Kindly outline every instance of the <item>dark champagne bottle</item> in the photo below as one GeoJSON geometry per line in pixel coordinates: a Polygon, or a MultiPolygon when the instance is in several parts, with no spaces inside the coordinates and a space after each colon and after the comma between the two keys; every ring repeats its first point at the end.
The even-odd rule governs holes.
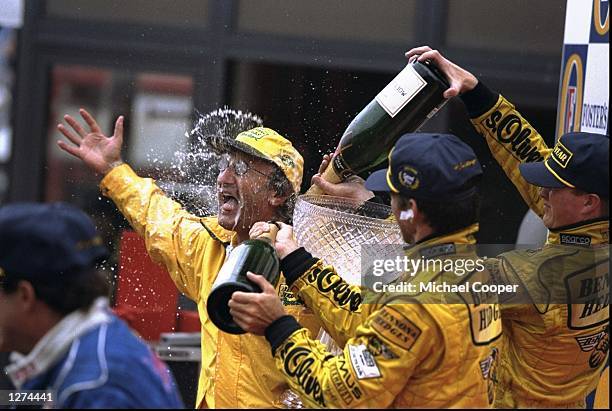
{"type": "Polygon", "coordinates": [[[445,77],[430,61],[422,62],[415,61],[408,64],[352,121],[343,134],[332,159],[332,167],[327,168],[321,177],[332,182],[339,182],[351,176],[371,169],[384,162],[389,152],[395,143],[404,133],[416,131],[446,103],[443,93],[449,86],[445,77]]]}
{"type": "Polygon", "coordinates": [[[280,263],[275,250],[272,245],[278,229],[276,225],[270,224],[270,233],[265,233],[257,238],[244,241],[232,250],[217,277],[207,300],[207,311],[210,319],[220,330],[233,334],[241,334],[246,333],[233,319],[229,311],[228,303],[234,291],[253,292],[261,292],[258,286],[247,279],[247,271],[264,276],[270,283],[276,287],[280,274],[280,263]]]}

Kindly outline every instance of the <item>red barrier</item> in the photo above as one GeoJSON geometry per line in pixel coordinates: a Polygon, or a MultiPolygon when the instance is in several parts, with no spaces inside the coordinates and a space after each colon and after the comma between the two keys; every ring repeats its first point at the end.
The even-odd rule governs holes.
{"type": "Polygon", "coordinates": [[[178,292],[164,267],[153,262],[148,255],[145,248],[144,241],[135,232],[126,230],[122,234],[120,242],[119,270],[115,298],[115,312],[146,340],[158,341],[161,333],[177,331],[177,304],[178,292]]]}

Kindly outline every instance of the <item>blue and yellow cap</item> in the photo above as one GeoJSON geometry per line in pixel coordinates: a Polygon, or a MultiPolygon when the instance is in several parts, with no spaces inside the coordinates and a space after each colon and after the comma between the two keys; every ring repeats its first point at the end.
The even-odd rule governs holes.
{"type": "Polygon", "coordinates": [[[389,164],[387,170],[379,170],[370,175],[366,181],[366,188],[373,191],[382,191],[393,192],[409,198],[437,201],[452,201],[467,197],[475,191],[475,186],[466,187],[467,182],[482,174],[482,168],[473,150],[456,136],[449,134],[411,133],[402,136],[389,154],[389,164]]]}
{"type": "Polygon", "coordinates": [[[562,188],[567,187],[576,188],[589,193],[594,193],[609,199],[609,137],[605,135],[585,132],[572,132],[562,136],[557,143],[548,157],[542,162],[523,163],[519,167],[521,174],[527,182],[537,186],[551,188],[562,188]]]}

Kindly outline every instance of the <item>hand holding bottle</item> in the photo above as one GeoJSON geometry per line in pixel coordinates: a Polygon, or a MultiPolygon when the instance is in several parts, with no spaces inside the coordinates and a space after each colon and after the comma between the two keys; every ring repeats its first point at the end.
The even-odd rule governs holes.
{"type": "Polygon", "coordinates": [[[471,73],[455,64],[444,57],[438,50],[434,50],[427,46],[420,46],[412,49],[405,53],[410,62],[415,60],[423,62],[428,60],[434,62],[438,69],[446,75],[447,79],[450,83],[450,87],[443,93],[444,98],[450,98],[471,90],[477,85],[478,79],[471,73]]]}
{"type": "Polygon", "coordinates": [[[277,222],[273,224],[266,222],[257,222],[252,227],[249,233],[250,238],[260,238],[274,228],[278,227],[278,231],[275,236],[273,245],[279,258],[281,260],[289,254],[299,248],[294,236],[293,227],[287,224],[277,222]]]}
{"type": "Polygon", "coordinates": [[[261,289],[262,293],[234,292],[228,304],[230,313],[235,321],[244,331],[258,335],[264,335],[265,330],[270,324],[286,314],[285,310],[280,299],[275,289],[263,276],[248,272],[246,277],[261,289]]]}
{"type": "MultiPolygon", "coordinates": [[[[333,183],[338,183],[352,176],[374,168],[385,161],[394,144],[404,133],[416,131],[444,105],[446,100],[442,93],[450,87],[446,79],[431,61],[425,61],[412,61],[355,117],[344,132],[331,160],[331,165],[321,174],[324,179],[333,183]]],[[[321,188],[314,186],[308,190],[308,194],[321,194],[321,188]]]]}
{"type": "Polygon", "coordinates": [[[374,197],[374,193],[365,188],[365,181],[361,178],[355,175],[350,177],[343,182],[337,183],[331,182],[322,177],[322,173],[326,170],[332,158],[332,154],[326,154],[323,158],[317,174],[312,177],[311,184],[319,188],[323,194],[333,196],[345,198],[353,200],[357,203],[362,203],[374,197]]]}

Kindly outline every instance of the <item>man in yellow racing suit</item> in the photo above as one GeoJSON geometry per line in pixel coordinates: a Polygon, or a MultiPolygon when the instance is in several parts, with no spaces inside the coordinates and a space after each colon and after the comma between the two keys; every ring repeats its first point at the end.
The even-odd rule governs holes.
{"type": "MultiPolygon", "coordinates": [[[[486,271],[474,269],[463,275],[451,265],[441,269],[433,261],[477,261],[474,235],[477,231],[478,202],[475,181],[483,172],[471,148],[452,135],[407,134],[400,139],[389,157],[389,168],[370,175],[365,187],[378,191],[391,191],[392,208],[405,240],[416,243],[404,252],[408,260],[425,262],[422,267],[404,275],[393,285],[414,284],[414,290],[370,294],[343,281],[333,269],[312,256],[293,241],[291,228],[284,225],[277,236],[275,245],[288,282],[319,318],[343,351],[339,356],[333,357],[320,342],[312,340],[294,317],[287,315],[273,296],[273,288],[262,277],[250,274],[250,278],[262,288],[263,294],[234,293],[229,305],[235,321],[248,331],[265,335],[271,345],[277,366],[306,404],[313,407],[380,407],[415,408],[487,407],[492,404],[494,392],[491,382],[497,355],[493,343],[501,334],[501,325],[496,296],[466,291],[427,292],[420,289],[421,285],[442,284],[450,287],[464,285],[486,275],[486,271]]],[[[253,226],[252,236],[266,230],[267,223],[253,226]]]]}
{"type": "Polygon", "coordinates": [[[447,76],[452,85],[445,97],[461,94],[475,128],[486,140],[494,157],[532,210],[541,217],[549,232],[547,242],[542,249],[511,251],[488,261],[493,274],[502,282],[523,284],[529,294],[529,304],[502,304],[504,334],[499,364],[496,406],[506,408],[528,407],[585,408],[585,398],[597,385],[600,373],[607,361],[609,346],[609,136],[581,132],[569,133],[561,137],[553,149],[548,148],[540,135],[505,98],[490,91],[470,73],[444,58],[440,53],[427,47],[419,47],[409,51],[406,57],[433,60],[447,76]]]}
{"type": "MultiPolygon", "coordinates": [[[[290,198],[299,192],[302,177],[303,159],[289,141],[271,129],[260,127],[241,133],[227,142],[229,153],[222,155],[219,163],[220,173],[217,180],[219,208],[219,216],[202,218],[189,214],[163,193],[153,180],[137,176],[129,166],[121,162],[120,154],[123,130],[123,116],[117,120],[114,136],[105,137],[95,121],[84,109],[81,114],[92,131],[88,132],[71,116],[64,117],[73,131],[62,125],[57,127],[75,145],[59,142],[61,148],[81,159],[95,171],[104,176],[101,185],[102,192],[113,200],[135,230],[144,238],[148,252],[153,260],[164,264],[178,289],[196,302],[202,326],[201,346],[202,358],[196,407],[223,408],[285,407],[282,399],[288,388],[283,376],[274,366],[267,343],[263,338],[247,334],[233,335],[219,331],[211,322],[207,313],[206,301],[219,271],[231,249],[247,238],[251,225],[259,220],[284,219],[280,209],[290,207],[290,198]]],[[[320,327],[310,312],[288,291],[284,281],[280,281],[276,290],[287,310],[316,332],[320,327]]]]}

